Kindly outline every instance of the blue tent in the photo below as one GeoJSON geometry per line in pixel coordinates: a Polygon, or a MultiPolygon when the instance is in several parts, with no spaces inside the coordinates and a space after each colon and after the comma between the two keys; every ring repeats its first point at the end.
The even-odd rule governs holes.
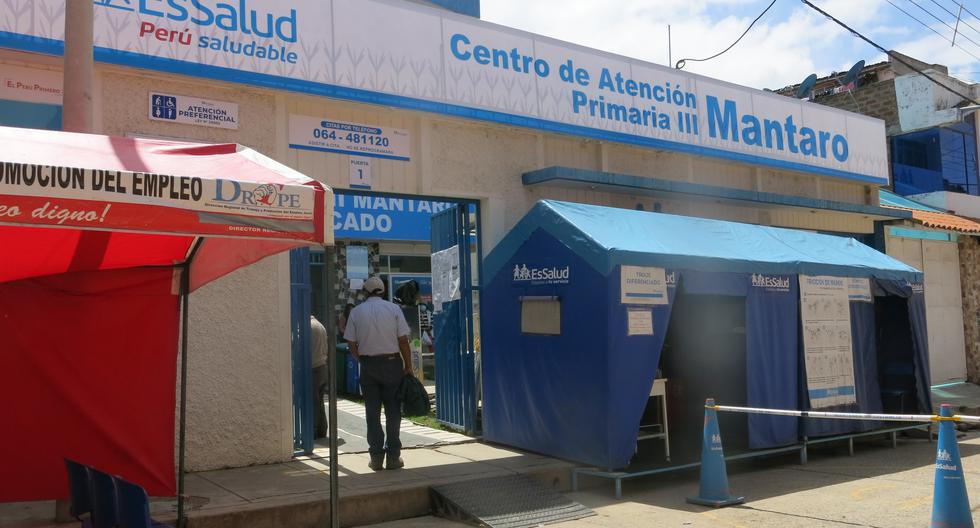
{"type": "MultiPolygon", "coordinates": [[[[726,381],[724,370],[715,379],[689,380],[688,387],[732,383],[742,387],[746,401],[726,403],[792,409],[807,408],[809,402],[800,333],[799,275],[824,275],[847,278],[870,278],[874,295],[900,299],[907,317],[896,318],[907,339],[906,367],[912,379],[911,403],[922,412],[930,410],[922,273],[855,240],[786,229],[554,201],[539,201],[486,258],[483,300],[483,428],[487,440],[607,468],[627,467],[636,449],[637,431],[661,357],[675,299],[708,294],[734,299],[744,311],[744,378],[726,381]],[[667,299],[661,304],[643,304],[654,331],[630,332],[631,312],[639,308],[621,295],[622,265],[665,268],[667,299]],[[549,300],[552,312],[528,310],[539,300],[549,300]]],[[[876,303],[851,302],[851,313],[856,405],[841,407],[849,410],[882,411],[876,324],[876,303]]],[[[803,423],[793,418],[753,415],[747,417],[747,448],[761,448],[796,443],[802,434],[817,436],[872,427],[877,424],[826,422],[803,423]]],[[[699,416],[671,416],[671,420],[702,422],[699,416]]]]}

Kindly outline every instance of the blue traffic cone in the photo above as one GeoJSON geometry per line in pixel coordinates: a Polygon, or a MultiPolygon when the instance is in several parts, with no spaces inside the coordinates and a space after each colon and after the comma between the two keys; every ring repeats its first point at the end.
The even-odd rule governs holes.
{"type": "Polygon", "coordinates": [[[734,497],[729,486],[719,427],[713,399],[708,398],[705,404],[705,410],[703,442],[700,471],[700,482],[699,493],[697,497],[688,497],[686,502],[705,506],[720,507],[744,503],[744,497],[734,497]]]}
{"type": "MultiPolygon", "coordinates": [[[[954,422],[950,420],[940,420],[937,450],[931,528],[974,528],[962,466],[958,449],[954,422]]],[[[942,404],[939,417],[948,418],[954,415],[949,404],[942,404]]]]}

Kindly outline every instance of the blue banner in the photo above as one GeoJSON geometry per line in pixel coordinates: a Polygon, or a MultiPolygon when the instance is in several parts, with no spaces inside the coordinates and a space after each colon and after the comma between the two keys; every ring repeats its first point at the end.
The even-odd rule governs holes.
{"type": "Polygon", "coordinates": [[[449,208],[453,203],[410,198],[385,196],[348,194],[335,190],[334,199],[334,232],[335,238],[407,241],[419,241],[430,242],[430,219],[433,214],[449,208]]]}
{"type": "MultiPolygon", "coordinates": [[[[765,407],[783,409],[796,409],[798,404],[798,358],[796,354],[798,338],[799,312],[798,278],[793,275],[767,275],[753,274],[742,282],[749,288],[746,299],[747,384],[747,404],[752,407],[765,407]]],[[[749,447],[755,449],[792,444],[798,440],[798,424],[796,418],[769,415],[749,414],[748,419],[749,447]]]]}

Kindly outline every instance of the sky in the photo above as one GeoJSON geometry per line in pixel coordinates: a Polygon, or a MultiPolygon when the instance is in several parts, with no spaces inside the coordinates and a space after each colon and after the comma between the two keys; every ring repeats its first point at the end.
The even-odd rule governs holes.
{"type": "MultiPolygon", "coordinates": [[[[708,57],[728,47],[768,5],[771,0],[481,0],[481,19],[597,49],[665,65],[669,63],[667,28],[670,24],[670,50],[673,60],[708,57]]],[[[821,76],[847,70],[860,59],[869,64],[885,60],[884,54],[797,0],[779,0],[732,50],[708,62],[688,62],[684,70],[756,88],[774,89],[798,83],[811,73],[821,76]]],[[[960,6],[953,0],[811,0],[814,4],[887,49],[895,50],[928,63],[945,64],[953,75],[967,81],[980,82],[980,20],[963,11],[955,48],[951,43],[960,6]]],[[[965,9],[980,15],[980,0],[962,0],[965,9]]]]}

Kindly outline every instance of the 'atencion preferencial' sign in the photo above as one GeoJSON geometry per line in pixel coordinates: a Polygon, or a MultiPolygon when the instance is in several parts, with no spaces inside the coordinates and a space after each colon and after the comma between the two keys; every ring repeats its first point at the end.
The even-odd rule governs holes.
{"type": "Polygon", "coordinates": [[[149,92],[149,118],[153,120],[230,129],[238,129],[238,105],[234,103],[154,92],[149,92]]]}

